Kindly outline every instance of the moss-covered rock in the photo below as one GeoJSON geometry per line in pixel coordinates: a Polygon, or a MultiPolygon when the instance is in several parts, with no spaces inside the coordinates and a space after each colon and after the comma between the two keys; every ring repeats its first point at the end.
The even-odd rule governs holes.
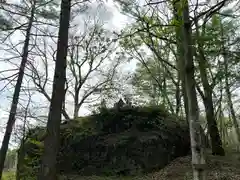
{"type": "MultiPolygon", "coordinates": [[[[120,110],[107,109],[98,114],[93,115],[66,122],[61,125],[61,137],[60,141],[61,147],[59,152],[57,168],[60,174],[100,175],[133,174],[141,172],[147,172],[162,168],[177,157],[187,155],[190,150],[190,141],[188,128],[184,121],[173,116],[158,108],[142,107],[134,108],[126,107],[120,110]]],[[[21,171],[31,171],[35,175],[38,168],[39,160],[43,148],[42,137],[44,133],[44,128],[38,128],[30,132],[28,138],[25,144],[25,160],[21,167],[23,167],[21,171]]]]}

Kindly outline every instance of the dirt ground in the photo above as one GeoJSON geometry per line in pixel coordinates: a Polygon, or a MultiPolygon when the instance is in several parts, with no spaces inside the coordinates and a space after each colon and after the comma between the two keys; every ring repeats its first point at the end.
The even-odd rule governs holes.
{"type": "MultiPolygon", "coordinates": [[[[81,177],[72,175],[64,178],[62,179],[71,180],[188,180],[192,179],[191,157],[189,156],[185,156],[187,157],[181,157],[176,159],[171,163],[163,169],[162,169],[157,172],[151,173],[149,174],[130,177],[101,177],[97,176],[81,177]]],[[[240,180],[240,153],[230,153],[225,156],[226,157],[217,156],[213,156],[208,153],[207,158],[207,180],[240,180]]]]}

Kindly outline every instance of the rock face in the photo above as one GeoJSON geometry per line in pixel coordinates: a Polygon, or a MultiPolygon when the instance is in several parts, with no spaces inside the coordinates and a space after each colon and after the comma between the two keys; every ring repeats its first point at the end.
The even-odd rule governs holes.
{"type": "MultiPolygon", "coordinates": [[[[58,163],[57,168],[60,174],[102,175],[126,175],[152,171],[162,168],[168,164],[169,162],[177,157],[187,155],[190,151],[190,141],[188,128],[184,121],[177,118],[157,108],[141,107],[136,108],[126,107],[119,110],[113,109],[104,109],[101,113],[63,123],[61,126],[61,146],[58,158],[58,163]]],[[[33,176],[36,174],[42,149],[42,143],[41,139],[44,133],[44,128],[38,128],[30,132],[24,147],[25,151],[25,159],[21,165],[20,172],[27,172],[33,176]]]]}

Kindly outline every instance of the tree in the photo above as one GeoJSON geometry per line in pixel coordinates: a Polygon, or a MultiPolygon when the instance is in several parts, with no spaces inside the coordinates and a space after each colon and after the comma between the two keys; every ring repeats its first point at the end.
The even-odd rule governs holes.
{"type": "MultiPolygon", "coordinates": [[[[130,11],[137,20],[137,23],[134,24],[131,29],[133,31],[128,31],[127,33],[132,35],[126,35],[129,40],[126,42],[127,46],[135,50],[135,51],[141,48],[143,43],[151,50],[156,57],[157,61],[163,64],[163,68],[157,73],[147,67],[150,75],[153,75],[155,80],[157,79],[158,75],[164,72],[168,72],[168,77],[171,77],[173,83],[175,87],[175,97],[173,98],[176,103],[167,103],[170,104],[176,104],[176,113],[179,113],[179,107],[181,104],[181,95],[183,96],[185,111],[185,115],[187,116],[187,111],[188,107],[185,86],[185,81],[182,70],[184,65],[183,56],[183,50],[181,32],[177,24],[183,20],[179,17],[178,10],[175,4],[179,1],[172,1],[174,17],[170,19],[169,24],[164,25],[161,21],[161,17],[160,13],[156,12],[158,10],[153,8],[152,13],[150,8],[147,10],[143,10],[133,3],[135,9],[130,11]],[[170,55],[172,55],[176,58],[176,62],[172,63],[172,57],[163,58],[165,53],[169,51],[165,49],[171,49],[170,55]],[[174,29],[175,27],[176,37],[173,36],[174,29]],[[181,88],[182,92],[180,95],[180,81],[181,79],[181,88]],[[162,48],[165,52],[163,53],[158,49],[162,48]],[[175,63],[176,63],[176,67],[171,65],[175,63]],[[164,43],[164,47],[160,46],[164,43]],[[177,72],[173,72],[176,70],[177,68],[177,72]]],[[[218,129],[216,119],[214,112],[214,106],[212,98],[213,90],[211,90],[214,86],[210,85],[209,81],[210,77],[208,77],[206,68],[201,67],[199,76],[204,83],[205,95],[202,93],[199,94],[204,95],[203,101],[206,108],[206,113],[209,126],[208,126],[211,137],[213,154],[224,155],[224,151],[218,129]]],[[[196,44],[197,53],[194,53],[194,58],[198,60],[201,56],[202,61],[205,54],[203,50],[201,54],[199,49],[202,36],[204,36],[204,33],[200,35],[197,33],[200,29],[196,29],[196,32],[194,32],[195,38],[194,44],[196,44]]],[[[198,18],[203,18],[208,20],[212,17],[207,13],[210,11],[216,12],[217,11],[216,7],[220,8],[223,5],[220,3],[215,6],[202,14],[203,13],[197,13],[196,8],[194,10],[194,22],[198,21],[198,18]]],[[[160,85],[158,91],[160,95],[164,94],[169,89],[173,86],[167,83],[167,87],[163,88],[162,89],[160,85]]],[[[145,60],[149,57],[141,55],[145,53],[138,52],[138,56],[140,56],[145,67],[150,64],[146,64],[147,60],[145,60]]],[[[204,67],[204,63],[201,61],[200,65],[204,67]]],[[[145,81],[145,85],[151,84],[147,81],[145,81]]],[[[169,100],[169,91],[166,96],[169,100]]],[[[158,4],[160,2],[155,2],[154,5],[158,4]]],[[[156,62],[154,68],[158,66],[156,62]]],[[[156,84],[158,85],[161,83],[157,82],[156,84]]],[[[174,113],[173,109],[170,111],[174,113]]],[[[132,51],[131,54],[135,54],[132,51]]],[[[198,4],[195,6],[198,7],[198,4]]],[[[146,89],[146,85],[144,88],[146,89]]]]}
{"type": "MultiPolygon", "coordinates": [[[[53,1],[49,1],[41,0],[40,1],[34,0],[29,1],[27,0],[20,4],[16,3],[16,4],[5,3],[2,5],[1,3],[1,8],[4,12],[12,17],[12,22],[11,27],[9,26],[3,29],[6,36],[3,40],[4,45],[8,47],[3,49],[7,52],[13,52],[13,57],[9,58],[4,58],[5,61],[9,61],[10,63],[15,64],[10,61],[17,58],[21,58],[21,63],[16,65],[18,67],[18,71],[19,72],[9,77],[15,77],[17,75],[17,80],[13,94],[12,102],[10,110],[9,116],[1,150],[0,155],[0,178],[2,175],[2,169],[8,147],[9,141],[12,133],[12,129],[15,123],[16,119],[17,106],[18,106],[21,87],[23,83],[23,79],[32,45],[31,42],[32,33],[33,29],[37,29],[37,26],[39,23],[44,24],[40,21],[43,19],[50,19],[55,17],[54,15],[55,11],[50,8],[50,12],[44,8],[52,6],[57,4],[53,1]],[[18,30],[26,33],[21,53],[17,47],[17,46],[23,44],[21,43],[13,44],[11,40],[11,36],[18,30]],[[5,42],[8,40],[8,43],[5,42]],[[25,19],[27,22],[25,23],[25,19]]],[[[16,78],[12,78],[7,85],[10,83],[16,78]]],[[[47,24],[47,21],[44,22],[47,24]]]]}
{"type": "Polygon", "coordinates": [[[166,68],[168,67],[163,66],[161,62],[157,59],[153,59],[149,58],[149,59],[145,61],[143,57],[138,64],[135,72],[132,79],[132,83],[133,85],[136,89],[136,93],[141,95],[144,97],[146,97],[146,101],[149,101],[150,104],[155,105],[161,105],[163,106],[172,113],[174,114],[178,114],[179,112],[179,103],[176,99],[180,98],[180,94],[178,94],[178,83],[176,79],[175,81],[175,74],[171,72],[170,74],[170,70],[166,68]]]}
{"type": "Polygon", "coordinates": [[[19,97],[22,82],[24,74],[24,70],[26,65],[28,56],[29,48],[30,35],[33,22],[36,8],[36,1],[33,1],[31,5],[31,14],[29,19],[28,26],[26,32],[26,36],[23,48],[22,59],[21,64],[19,70],[18,77],[14,92],[12,102],[6,129],[4,136],[0,153],[0,179],[1,179],[4,166],[4,162],[5,160],[8,147],[12,131],[13,126],[15,122],[15,116],[16,114],[19,97]]]}
{"type": "MultiPolygon", "coordinates": [[[[103,27],[103,25],[97,20],[91,18],[88,20],[83,19],[84,23],[70,28],[70,30],[67,63],[67,69],[66,86],[65,90],[66,98],[62,111],[62,114],[66,120],[69,120],[77,117],[80,109],[84,103],[91,103],[99,99],[99,94],[103,94],[111,88],[110,85],[115,75],[116,69],[121,62],[116,50],[117,45],[115,37],[113,33],[103,27]],[[68,106],[64,105],[72,105],[74,110],[70,113],[68,106]],[[110,60],[116,57],[116,61],[112,61],[110,60]],[[80,32],[79,29],[83,29],[80,32]]],[[[34,59],[39,58],[39,61],[33,61],[33,63],[29,63],[29,73],[26,75],[31,78],[37,91],[45,97],[47,101],[51,101],[49,86],[52,84],[51,73],[51,63],[55,58],[55,47],[50,43],[48,43],[51,38],[46,31],[45,34],[46,37],[39,38],[39,42],[44,42],[39,45],[37,44],[34,49],[35,54],[34,59]],[[43,68],[38,68],[41,64],[43,68]]],[[[82,11],[82,13],[83,15],[86,13],[82,11]]]]}
{"type": "MultiPolygon", "coordinates": [[[[181,89],[183,97],[184,106],[184,110],[186,119],[186,122],[189,123],[188,116],[188,101],[186,92],[186,88],[184,72],[185,63],[184,60],[184,50],[182,44],[183,39],[183,35],[181,26],[175,26],[176,41],[177,49],[177,55],[176,60],[177,58],[178,75],[181,82],[181,89]]],[[[174,19],[178,22],[182,22],[182,16],[179,12],[179,1],[173,1],[173,11],[174,19]]]]}
{"type": "Polygon", "coordinates": [[[28,118],[30,113],[29,112],[30,107],[29,107],[32,102],[31,103],[33,92],[32,94],[28,86],[26,93],[28,100],[27,99],[26,106],[24,107],[19,109],[19,111],[17,115],[19,119],[22,119],[23,123],[21,127],[19,128],[20,134],[18,131],[17,134],[18,138],[20,141],[20,145],[17,151],[17,156],[16,173],[16,180],[21,180],[21,176],[20,172],[22,168],[20,165],[23,164],[24,161],[25,149],[26,136],[28,128],[28,118]]]}
{"type": "MultiPolygon", "coordinates": [[[[73,118],[77,118],[81,107],[85,101],[95,94],[102,93],[107,90],[108,90],[113,79],[115,74],[115,70],[118,66],[120,62],[116,57],[116,62],[111,62],[110,56],[114,57],[113,51],[117,49],[115,49],[115,40],[113,35],[108,31],[103,29],[100,24],[95,24],[89,28],[86,21],[85,24],[86,28],[82,34],[76,33],[71,33],[71,36],[69,44],[69,48],[68,75],[67,82],[68,88],[66,93],[71,95],[73,100],[74,108],[73,118]]],[[[95,100],[90,100],[91,103],[95,100]]]]}
{"type": "Polygon", "coordinates": [[[14,150],[8,150],[5,163],[4,162],[4,167],[6,170],[10,170],[15,168],[16,160],[16,153],[17,155],[16,149],[12,149],[14,150]]]}
{"type": "Polygon", "coordinates": [[[175,41],[172,41],[173,33],[174,32],[172,27],[165,26],[160,17],[151,7],[142,9],[137,6],[136,9],[129,11],[137,20],[130,28],[126,28],[125,32],[121,35],[124,37],[121,43],[128,55],[134,59],[138,60],[140,62],[136,72],[133,80],[135,87],[146,95],[150,96],[152,99],[152,103],[158,103],[162,104],[172,113],[179,114],[181,105],[181,96],[180,92],[179,85],[180,80],[177,74],[177,68],[175,65],[176,61],[175,57],[176,53],[172,43],[175,44],[175,41]]]}
{"type": "MultiPolygon", "coordinates": [[[[229,78],[230,77],[235,79],[236,76],[234,70],[230,75],[228,72],[230,68],[233,69],[238,64],[235,59],[238,55],[239,49],[235,46],[238,41],[238,36],[235,32],[237,25],[230,21],[229,20],[225,21],[221,15],[213,15],[209,22],[204,22],[201,28],[201,30],[196,21],[195,23],[197,28],[196,29],[195,39],[197,46],[195,54],[197,61],[199,65],[199,73],[201,81],[203,85],[203,90],[201,90],[198,83],[197,89],[203,100],[205,106],[209,129],[208,131],[211,137],[213,154],[224,155],[223,150],[221,146],[221,141],[220,136],[217,129],[217,119],[216,114],[218,114],[214,112],[214,106],[218,107],[218,103],[221,105],[224,98],[219,98],[217,94],[222,94],[223,89],[222,82],[225,81],[226,83],[226,77],[229,78]],[[223,52],[223,51],[227,52],[225,58],[229,58],[227,68],[226,67],[222,60],[224,56],[218,52],[223,52]],[[216,103],[214,103],[213,98],[217,98],[216,103]],[[220,35],[224,33],[224,36],[220,35]],[[227,46],[227,51],[225,46],[227,46]]],[[[231,17],[232,12],[226,11],[219,11],[224,15],[222,16],[231,17]]],[[[235,84],[236,80],[234,80],[231,82],[235,84]]],[[[230,110],[231,105],[227,103],[230,110]]],[[[218,111],[222,111],[221,107],[218,111]]],[[[222,117],[218,120],[222,121],[222,117]]],[[[231,86],[229,83],[229,87],[231,86]]],[[[229,97],[228,95],[225,97],[229,97]]]]}
{"type": "Polygon", "coordinates": [[[208,124],[208,131],[210,135],[211,139],[212,154],[216,155],[220,155],[224,156],[225,154],[224,150],[222,146],[222,142],[221,139],[217,125],[216,118],[214,111],[213,97],[212,99],[213,93],[214,83],[210,84],[209,81],[207,70],[208,70],[208,62],[204,52],[203,43],[201,37],[205,36],[204,32],[205,34],[204,24],[203,27],[203,31],[200,38],[199,31],[198,19],[195,19],[196,33],[196,42],[198,49],[198,54],[196,58],[197,58],[199,64],[200,78],[203,85],[204,94],[198,87],[198,89],[202,97],[203,101],[206,111],[206,117],[208,124]]]}
{"type": "Polygon", "coordinates": [[[221,41],[222,54],[224,61],[224,65],[225,83],[225,90],[227,99],[227,103],[229,107],[230,112],[232,117],[233,124],[235,129],[238,140],[239,144],[240,142],[240,130],[239,126],[235,112],[232,100],[232,95],[230,90],[229,75],[229,59],[227,50],[225,46],[225,38],[223,32],[224,34],[223,25],[221,21],[220,23],[221,41]]]}
{"type": "Polygon", "coordinates": [[[199,121],[199,115],[197,98],[195,86],[196,82],[195,83],[194,72],[194,67],[192,49],[192,35],[191,22],[189,18],[189,11],[188,2],[182,1],[180,1],[181,5],[181,6],[178,7],[183,7],[182,12],[182,26],[184,54],[184,59],[185,65],[184,70],[185,80],[186,92],[188,100],[188,116],[190,133],[191,143],[192,160],[193,170],[193,179],[196,180],[202,180],[206,179],[205,170],[205,163],[206,165],[205,156],[203,143],[201,132],[201,127],[199,121]]]}
{"type": "MultiPolygon", "coordinates": [[[[31,58],[33,58],[31,62],[29,62],[28,66],[29,72],[25,73],[32,81],[35,87],[33,89],[41,94],[45,97],[48,102],[51,102],[51,96],[47,88],[48,88],[48,84],[52,84],[52,81],[50,76],[51,66],[50,67],[51,63],[49,62],[55,60],[55,56],[50,59],[49,54],[50,52],[52,57],[56,54],[54,52],[50,51],[47,44],[49,38],[51,38],[47,32],[42,33],[46,33],[45,36],[38,39],[38,42],[43,42],[42,45],[36,44],[35,49],[34,47],[35,55],[31,58]],[[35,57],[39,57],[40,59],[38,62],[35,57]],[[39,68],[40,64],[43,65],[43,68],[39,68]]],[[[70,119],[69,113],[68,115],[66,108],[65,110],[64,105],[62,109],[62,114],[66,120],[70,119]]],[[[53,47],[49,45],[51,49],[55,49],[53,47]]],[[[37,33],[36,36],[38,36],[37,33]]]]}
{"type": "Polygon", "coordinates": [[[57,180],[56,169],[56,161],[59,145],[60,127],[62,107],[63,105],[65,93],[66,71],[67,61],[66,61],[68,45],[68,33],[70,18],[71,4],[71,0],[62,0],[61,4],[60,23],[58,38],[57,50],[55,70],[54,75],[52,95],[51,102],[49,110],[47,126],[46,135],[44,141],[44,152],[43,152],[41,165],[38,177],[38,180],[57,180]]]}

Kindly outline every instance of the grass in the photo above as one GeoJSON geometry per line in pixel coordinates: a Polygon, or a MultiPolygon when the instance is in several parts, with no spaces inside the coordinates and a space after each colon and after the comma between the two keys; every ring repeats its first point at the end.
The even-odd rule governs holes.
{"type": "Polygon", "coordinates": [[[15,180],[15,172],[13,171],[4,171],[3,174],[2,180],[15,180]]]}

